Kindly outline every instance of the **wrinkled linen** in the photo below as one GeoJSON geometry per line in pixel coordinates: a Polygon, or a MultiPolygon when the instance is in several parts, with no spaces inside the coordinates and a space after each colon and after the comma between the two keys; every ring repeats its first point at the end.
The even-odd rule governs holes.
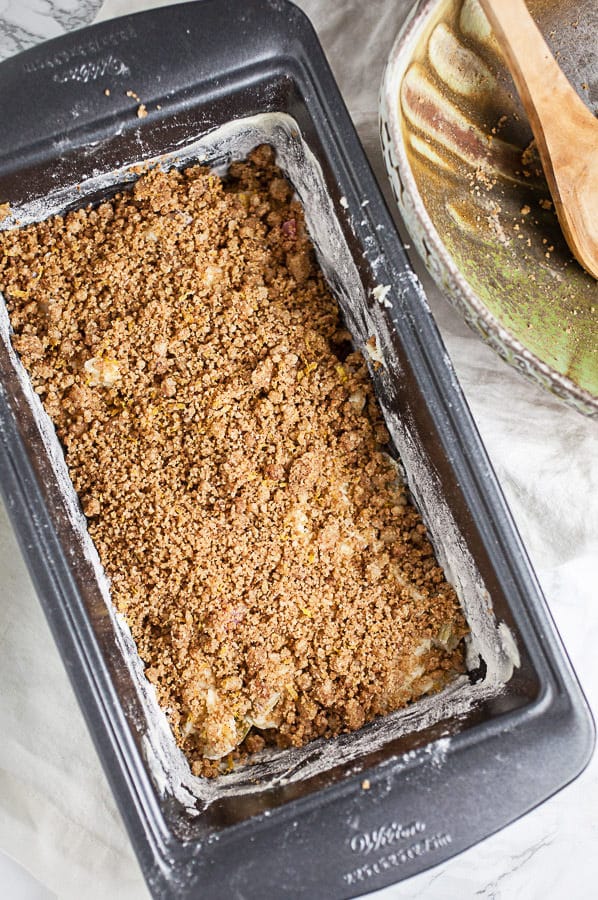
{"type": "MultiPolygon", "coordinates": [[[[149,896],[107,783],[18,550],[4,508],[0,513],[0,849],[14,857],[60,898],[135,900],[149,896]]],[[[563,405],[502,362],[469,331],[417,264],[435,316],[469,404],[565,644],[592,706],[598,710],[598,607],[592,601],[598,579],[598,425],[563,405]]],[[[507,898],[589,898],[598,877],[595,843],[598,832],[598,762],[596,758],[574,784],[512,826],[440,867],[378,893],[379,900],[423,896],[430,900],[479,896],[507,898]]],[[[386,57],[410,3],[401,0],[302,0],[299,4],[312,19],[373,166],[389,197],[377,134],[377,95],[386,57]]],[[[99,14],[103,18],[164,4],[130,0],[107,0],[99,14]]]]}

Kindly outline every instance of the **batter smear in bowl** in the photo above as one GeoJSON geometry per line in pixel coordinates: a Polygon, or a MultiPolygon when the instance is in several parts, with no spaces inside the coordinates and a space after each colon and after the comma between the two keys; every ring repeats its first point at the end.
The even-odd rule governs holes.
{"type": "Polygon", "coordinates": [[[389,439],[362,356],[353,350],[306,233],[302,208],[265,145],[220,178],[199,165],[181,172],[152,170],[110,201],[23,228],[0,231],[0,281],[14,330],[13,342],[55,427],[93,539],[110,582],[112,600],[129,624],[150,681],[195,774],[213,775],[267,746],[289,747],[350,731],[440,688],[464,668],[462,639],[467,630],[457,597],[436,561],[423,524],[387,452],[389,439]]]}

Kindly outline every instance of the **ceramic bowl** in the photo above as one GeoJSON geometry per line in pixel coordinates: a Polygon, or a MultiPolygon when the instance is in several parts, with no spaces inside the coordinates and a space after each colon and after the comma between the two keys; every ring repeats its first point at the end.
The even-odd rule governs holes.
{"type": "MultiPolygon", "coordinates": [[[[572,257],[559,228],[530,127],[494,36],[477,0],[419,0],[391,50],[381,92],[381,135],[386,165],[399,207],[412,237],[430,272],[472,328],[509,363],[584,413],[598,418],[598,284],[572,257]]],[[[598,8],[594,0],[528,0],[528,5],[554,54],[583,100],[595,113],[598,109],[598,8]]]]}

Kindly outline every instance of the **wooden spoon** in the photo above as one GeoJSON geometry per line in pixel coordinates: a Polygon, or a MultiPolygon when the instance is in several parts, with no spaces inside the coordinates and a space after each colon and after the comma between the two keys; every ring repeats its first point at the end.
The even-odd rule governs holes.
{"type": "Polygon", "coordinates": [[[539,154],[561,227],[570,249],[578,261],[594,278],[598,279],[598,122],[572,87],[551,53],[523,0],[480,0],[503,51],[532,128],[539,154]]]}

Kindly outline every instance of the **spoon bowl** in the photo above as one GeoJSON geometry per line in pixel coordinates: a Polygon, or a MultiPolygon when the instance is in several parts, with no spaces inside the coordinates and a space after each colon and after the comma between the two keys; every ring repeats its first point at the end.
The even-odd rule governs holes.
{"type": "Polygon", "coordinates": [[[487,16],[500,45],[528,117],[560,224],[570,249],[578,261],[594,278],[598,279],[598,121],[580,99],[551,53],[524,0],[480,0],[480,4],[487,16]]]}

